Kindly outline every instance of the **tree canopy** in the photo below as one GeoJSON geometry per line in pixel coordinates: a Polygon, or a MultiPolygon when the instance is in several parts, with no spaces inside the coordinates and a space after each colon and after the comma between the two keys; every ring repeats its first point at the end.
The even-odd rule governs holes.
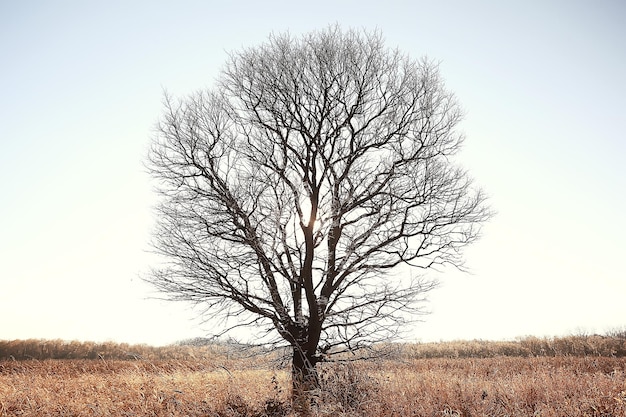
{"type": "Polygon", "coordinates": [[[467,172],[455,164],[454,156],[462,145],[463,135],[457,130],[463,114],[453,94],[446,90],[436,64],[426,59],[414,59],[385,45],[380,32],[347,30],[335,26],[298,37],[287,34],[272,35],[263,44],[231,53],[214,88],[202,90],[179,100],[166,95],[163,114],[150,152],[149,167],[161,193],[154,247],[168,262],[153,270],[147,279],[173,299],[197,302],[209,317],[223,319],[224,329],[247,325],[262,342],[278,337],[294,349],[294,372],[314,368],[316,362],[332,354],[392,338],[402,326],[422,312],[424,295],[437,284],[424,273],[435,265],[463,266],[462,249],[478,238],[481,224],[491,216],[484,193],[474,185],[467,172]]]}

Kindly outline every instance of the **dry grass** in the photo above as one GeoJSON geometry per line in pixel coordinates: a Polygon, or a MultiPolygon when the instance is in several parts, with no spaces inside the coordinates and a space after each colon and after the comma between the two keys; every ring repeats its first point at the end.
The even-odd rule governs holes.
{"type": "Polygon", "coordinates": [[[271,381],[275,377],[280,385],[287,385],[286,374],[275,375],[271,370],[229,370],[196,362],[167,361],[163,362],[137,361],[46,360],[22,362],[0,362],[0,415],[5,416],[162,416],[251,415],[252,405],[263,405],[265,401],[276,396],[271,381]]]}
{"type": "Polygon", "coordinates": [[[400,416],[433,416],[437,415],[464,416],[626,416],[626,394],[625,389],[626,361],[620,359],[602,358],[500,358],[479,359],[438,359],[414,361],[411,366],[389,366],[377,373],[376,379],[391,400],[384,402],[385,394],[380,395],[373,403],[371,415],[400,416]]]}
{"type": "MultiPolygon", "coordinates": [[[[321,369],[322,391],[315,393],[314,416],[571,416],[626,417],[626,359],[601,357],[557,357],[533,358],[509,357],[454,359],[447,358],[326,365],[321,369]]],[[[141,361],[76,360],[10,361],[0,361],[0,416],[7,416],[252,416],[289,416],[289,378],[286,369],[260,369],[244,361],[234,361],[225,369],[219,362],[189,360],[141,361]]]]}

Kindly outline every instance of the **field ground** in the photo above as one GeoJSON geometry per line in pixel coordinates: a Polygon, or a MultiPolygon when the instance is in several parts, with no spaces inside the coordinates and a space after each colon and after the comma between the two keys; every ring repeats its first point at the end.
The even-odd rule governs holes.
{"type": "MultiPolygon", "coordinates": [[[[422,359],[326,365],[321,374],[323,388],[312,407],[312,415],[325,416],[573,416],[626,417],[626,358],[588,357],[552,357],[524,358],[497,357],[493,358],[422,359]]],[[[246,365],[245,361],[225,367],[217,362],[168,360],[162,361],[78,360],[0,361],[0,416],[7,416],[249,416],[289,416],[289,375],[285,369],[257,369],[246,365]]]]}
{"type": "MultiPolygon", "coordinates": [[[[455,342],[399,345],[386,360],[324,364],[320,371],[321,390],[312,394],[311,414],[315,416],[360,417],[398,416],[463,416],[626,417],[626,338],[621,334],[615,337],[597,336],[579,336],[560,339],[529,338],[512,342],[455,342]]],[[[232,345],[174,346],[161,347],[131,346],[125,344],[32,340],[28,341],[0,341],[0,416],[136,416],[285,417],[293,415],[289,401],[290,379],[287,365],[280,362],[276,353],[257,352],[253,357],[232,345]]]]}

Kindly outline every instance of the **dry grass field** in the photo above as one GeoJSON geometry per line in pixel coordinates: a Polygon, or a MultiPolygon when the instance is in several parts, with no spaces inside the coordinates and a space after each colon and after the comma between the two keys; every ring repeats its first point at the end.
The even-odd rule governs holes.
{"type": "MultiPolygon", "coordinates": [[[[321,370],[322,389],[314,397],[311,414],[318,416],[572,416],[626,417],[626,356],[554,354],[542,356],[528,355],[505,356],[496,354],[497,345],[483,342],[460,342],[435,345],[405,345],[395,358],[382,361],[335,364],[325,364],[321,370]],[[439,349],[440,357],[435,357],[435,348],[439,349]]],[[[130,355],[135,359],[108,358],[102,353],[95,359],[39,359],[15,360],[14,353],[0,360],[0,416],[276,416],[290,416],[289,393],[289,375],[286,368],[264,357],[247,358],[235,355],[222,347],[181,347],[153,348],[136,346],[132,349],[146,356],[168,353],[180,357],[160,359],[137,359],[139,354],[130,355]]],[[[9,347],[37,345],[36,350],[44,343],[49,347],[61,342],[0,342],[0,352],[9,353],[9,347]]],[[[74,355],[82,356],[92,344],[74,343],[74,355]]],[[[127,345],[108,344],[109,353],[126,351],[127,345]]]]}

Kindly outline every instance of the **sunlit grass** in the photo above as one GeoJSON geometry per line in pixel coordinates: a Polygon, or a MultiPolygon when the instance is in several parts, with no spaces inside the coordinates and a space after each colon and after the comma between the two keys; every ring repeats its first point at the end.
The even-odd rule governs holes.
{"type": "MultiPolygon", "coordinates": [[[[523,339],[513,342],[450,342],[438,344],[411,344],[399,346],[394,357],[376,361],[335,364],[322,364],[320,371],[321,389],[312,394],[311,414],[317,416],[596,416],[626,416],[626,357],[615,355],[620,337],[573,336],[561,339],[523,339]]],[[[0,416],[240,416],[290,416],[290,378],[287,364],[280,365],[275,355],[246,357],[239,349],[230,350],[224,346],[201,347],[175,346],[161,348],[108,344],[96,355],[97,359],[32,359],[31,351],[41,351],[42,342],[49,351],[63,354],[63,346],[70,345],[74,356],[93,351],[94,345],[54,341],[13,341],[0,344],[5,359],[0,360],[0,416]],[[6,356],[9,347],[21,349],[6,356]],[[27,355],[25,360],[14,360],[21,353],[27,355]],[[130,349],[136,354],[131,357],[123,352],[130,349]],[[112,358],[117,351],[125,360],[112,358]],[[160,357],[164,359],[135,359],[139,357],[160,357]]]]}
{"type": "MultiPolygon", "coordinates": [[[[351,364],[326,364],[321,369],[322,391],[314,393],[313,416],[421,416],[444,415],[468,416],[499,415],[524,416],[538,415],[545,416],[621,416],[626,415],[626,359],[599,357],[564,357],[516,358],[499,357],[478,359],[418,359],[407,361],[366,362],[351,364]]],[[[0,361],[0,416],[71,416],[75,415],[112,416],[289,416],[289,375],[286,369],[249,369],[242,363],[241,369],[204,368],[197,362],[169,361],[157,362],[139,361],[30,360],[32,361],[0,361]]]]}
{"type": "MultiPolygon", "coordinates": [[[[514,342],[455,342],[436,344],[405,345],[396,350],[396,357],[375,361],[321,365],[320,372],[321,390],[312,393],[311,416],[548,416],[626,416],[626,357],[599,356],[610,343],[604,338],[578,337],[570,339],[525,339],[514,342]],[[533,355],[535,347],[545,356],[533,355]],[[579,355],[568,353],[573,351],[588,353],[579,355]]],[[[275,357],[245,357],[238,349],[232,352],[222,347],[192,347],[143,348],[134,346],[133,350],[144,356],[171,354],[175,359],[107,359],[103,353],[96,359],[37,359],[15,360],[9,356],[0,361],[0,416],[224,416],[285,417],[293,415],[289,401],[290,381],[288,366],[279,364],[275,357]]],[[[24,350],[26,343],[6,342],[4,348],[10,345],[24,350]]],[[[112,344],[108,346],[108,353],[126,350],[112,344]]],[[[73,344],[74,354],[80,354],[79,344],[73,344]]],[[[31,341],[39,350],[42,341],[31,341]]]]}

